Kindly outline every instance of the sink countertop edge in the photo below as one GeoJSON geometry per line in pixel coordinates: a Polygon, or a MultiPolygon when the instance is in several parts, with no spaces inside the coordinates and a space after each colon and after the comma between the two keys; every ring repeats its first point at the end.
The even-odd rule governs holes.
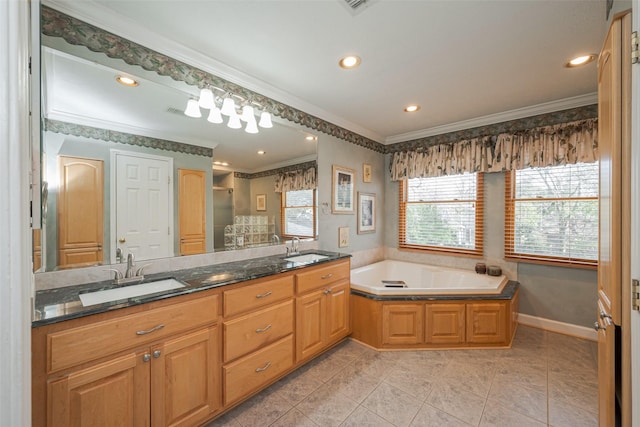
{"type": "Polygon", "coordinates": [[[316,261],[300,263],[284,260],[287,256],[283,254],[210,265],[187,269],[146,275],[143,283],[172,278],[185,283],[185,287],[142,296],[119,300],[87,307],[83,307],[79,297],[80,293],[116,288],[110,280],[40,291],[36,292],[34,308],[39,317],[31,322],[33,328],[73,319],[184,295],[296,270],[351,257],[350,254],[318,250],[301,251],[301,254],[320,254],[328,257],[316,261]]]}

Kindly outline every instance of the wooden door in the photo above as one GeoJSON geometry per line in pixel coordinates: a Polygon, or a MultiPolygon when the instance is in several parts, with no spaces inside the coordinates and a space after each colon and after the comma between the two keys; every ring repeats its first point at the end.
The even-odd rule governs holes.
{"type": "Polygon", "coordinates": [[[41,268],[42,264],[42,236],[41,229],[32,229],[32,237],[33,259],[33,271],[36,272],[41,268]]]}
{"type": "Polygon", "coordinates": [[[350,317],[349,313],[350,303],[349,299],[350,293],[350,286],[348,281],[344,281],[331,287],[326,297],[327,299],[326,306],[327,312],[326,316],[327,332],[327,340],[331,342],[342,338],[349,334],[350,326],[350,317]]]}
{"type": "MultiPolygon", "coordinates": [[[[616,425],[615,420],[615,326],[608,317],[602,315],[596,323],[598,334],[598,358],[599,420],[599,426],[606,427],[612,427],[616,425]]],[[[604,306],[602,301],[598,301],[599,313],[604,313],[604,306]]]]}
{"type": "Polygon", "coordinates": [[[47,417],[50,427],[114,426],[133,427],[150,426],[149,407],[149,363],[143,360],[143,353],[131,353],[70,374],[61,379],[49,382],[47,392],[49,413],[47,417]]]}
{"type": "Polygon", "coordinates": [[[425,328],[425,342],[437,344],[456,344],[465,342],[465,303],[453,304],[434,304],[426,305],[425,319],[426,323],[425,328]]]}
{"type": "Polygon", "coordinates": [[[57,199],[58,233],[58,266],[65,268],[78,266],[100,264],[103,260],[103,241],[104,237],[103,216],[104,190],[103,179],[103,161],[76,157],[58,156],[60,179],[57,199]]]}
{"type": "Polygon", "coordinates": [[[382,340],[383,344],[397,345],[404,345],[419,344],[423,342],[424,338],[424,304],[384,304],[382,311],[382,340]]]}
{"type": "Polygon", "coordinates": [[[113,156],[115,165],[112,171],[115,175],[115,208],[116,214],[114,254],[117,247],[121,249],[125,255],[131,251],[137,260],[155,259],[173,256],[173,208],[171,183],[172,179],[172,159],[156,156],[148,156],[141,154],[116,152],[113,156]]]}
{"type": "Polygon", "coordinates": [[[151,420],[153,426],[194,426],[221,407],[218,327],[213,326],[164,343],[151,349],[152,360],[151,381],[151,420]]]}
{"type": "Polygon", "coordinates": [[[505,303],[495,303],[479,302],[477,303],[467,303],[466,308],[466,341],[469,343],[506,343],[507,339],[507,322],[511,320],[507,316],[507,308],[505,303]]]}
{"type": "Polygon", "coordinates": [[[205,172],[200,170],[179,169],[179,223],[180,245],[180,255],[188,255],[205,253],[206,249],[206,195],[205,172]]]}
{"type": "Polygon", "coordinates": [[[323,349],[325,344],[326,312],[326,300],[323,289],[296,298],[296,360],[299,361],[310,357],[323,349]]]}
{"type": "Polygon", "coordinates": [[[621,20],[614,20],[606,37],[598,62],[598,133],[600,161],[599,216],[599,255],[598,278],[598,294],[606,312],[611,314],[615,324],[620,324],[621,320],[620,300],[621,236],[621,138],[622,104],[620,95],[621,91],[621,56],[619,51],[621,44],[621,20]]]}

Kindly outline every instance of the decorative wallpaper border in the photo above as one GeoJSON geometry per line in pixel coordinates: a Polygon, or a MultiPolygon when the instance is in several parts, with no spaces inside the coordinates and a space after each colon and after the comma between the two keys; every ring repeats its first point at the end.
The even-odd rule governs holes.
{"type": "Polygon", "coordinates": [[[62,134],[101,140],[118,143],[158,149],[212,158],[213,154],[213,149],[178,142],[132,134],[71,123],[47,119],[44,119],[44,130],[62,134]]]}
{"type": "Polygon", "coordinates": [[[268,176],[281,174],[291,172],[302,170],[306,170],[312,167],[315,167],[317,171],[317,161],[315,160],[310,161],[278,168],[254,173],[233,172],[235,178],[251,179],[260,178],[268,176]]]}
{"type": "Polygon", "coordinates": [[[381,153],[385,151],[384,145],[363,136],[255,92],[240,86],[214,75],[101,29],[43,5],[41,9],[41,31],[44,35],[62,38],[70,44],[84,46],[92,51],[106,54],[110,58],[121,59],[130,65],[139,66],[144,69],[201,88],[208,86],[214,86],[243,97],[262,106],[265,110],[276,116],[343,140],[381,153]]]}
{"type": "Polygon", "coordinates": [[[413,151],[417,149],[442,144],[450,144],[465,140],[482,137],[496,135],[503,133],[514,133],[534,128],[577,121],[592,118],[597,118],[598,114],[598,106],[596,104],[566,110],[549,113],[473,128],[397,143],[385,146],[385,154],[406,151],[413,151]]]}

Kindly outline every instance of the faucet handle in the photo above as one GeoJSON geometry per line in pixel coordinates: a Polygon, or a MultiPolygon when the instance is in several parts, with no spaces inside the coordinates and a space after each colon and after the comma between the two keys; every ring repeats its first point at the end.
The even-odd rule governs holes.
{"type": "Polygon", "coordinates": [[[119,270],[110,268],[109,269],[105,269],[102,271],[110,271],[114,272],[114,280],[122,279],[123,277],[122,273],[119,270]]]}
{"type": "Polygon", "coordinates": [[[145,268],[152,265],[152,263],[148,263],[143,265],[136,270],[135,276],[142,276],[145,268]]]}

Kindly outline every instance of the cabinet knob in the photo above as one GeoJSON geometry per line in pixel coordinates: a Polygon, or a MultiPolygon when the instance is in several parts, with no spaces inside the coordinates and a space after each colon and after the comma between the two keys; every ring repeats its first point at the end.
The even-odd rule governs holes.
{"type": "Polygon", "coordinates": [[[153,357],[155,358],[159,358],[161,354],[161,351],[159,350],[155,350],[153,353],[153,357]]]}
{"type": "Polygon", "coordinates": [[[121,237],[119,240],[120,243],[124,243],[126,242],[126,238],[125,237],[121,237]]]}
{"type": "Polygon", "coordinates": [[[594,323],[594,329],[597,331],[602,330],[606,330],[606,327],[599,325],[601,324],[597,321],[595,322],[594,323]]]}
{"type": "Polygon", "coordinates": [[[324,295],[327,295],[331,293],[332,291],[329,289],[325,289],[323,292],[324,295]]]}
{"type": "Polygon", "coordinates": [[[604,311],[600,311],[599,317],[601,318],[599,319],[606,319],[604,318],[612,319],[612,316],[604,311]]]}
{"type": "Polygon", "coordinates": [[[149,362],[151,359],[151,355],[149,354],[144,354],[142,360],[143,358],[143,362],[149,362]]]}

